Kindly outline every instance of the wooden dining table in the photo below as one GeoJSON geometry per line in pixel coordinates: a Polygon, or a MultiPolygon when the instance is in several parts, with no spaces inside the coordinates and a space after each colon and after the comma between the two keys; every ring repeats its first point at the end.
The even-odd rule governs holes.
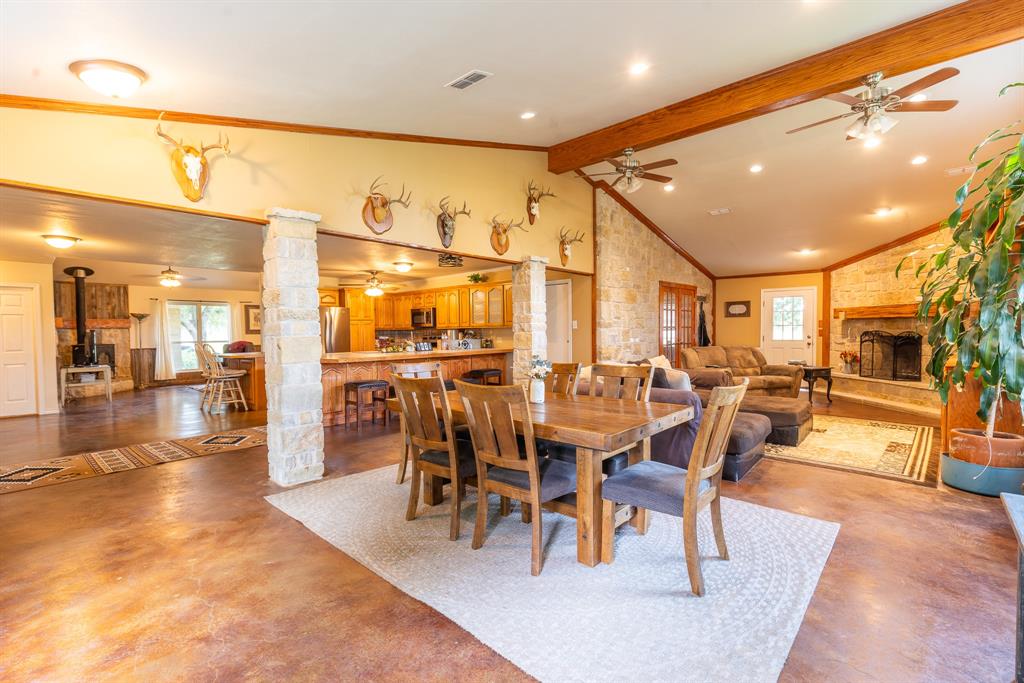
{"type": "MultiPolygon", "coordinates": [[[[577,487],[575,511],[577,522],[577,560],[584,565],[595,567],[600,561],[602,461],[620,453],[628,452],[630,464],[650,457],[650,437],[694,419],[692,406],[649,402],[643,402],[579,395],[565,396],[547,392],[544,403],[531,403],[529,409],[535,437],[572,446],[576,448],[577,487]]],[[[432,477],[424,477],[424,503],[433,505],[441,502],[441,482],[432,477]]],[[[466,422],[464,407],[457,390],[448,393],[455,424],[466,422]]],[[[399,401],[393,398],[388,400],[388,409],[400,413],[399,401]]],[[[517,433],[523,433],[523,421],[521,416],[514,418],[517,433]]],[[[634,523],[642,532],[645,528],[646,520],[641,515],[634,523]]]]}

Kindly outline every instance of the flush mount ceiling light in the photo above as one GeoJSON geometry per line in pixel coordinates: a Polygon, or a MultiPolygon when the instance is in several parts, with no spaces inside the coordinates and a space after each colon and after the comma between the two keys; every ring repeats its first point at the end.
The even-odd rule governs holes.
{"type": "Polygon", "coordinates": [[[161,271],[159,283],[162,286],[172,288],[181,286],[181,274],[173,269],[172,267],[168,267],[165,271],[161,271]]]}
{"type": "Polygon", "coordinates": [[[533,118],[536,116],[536,112],[528,111],[521,114],[520,118],[524,120],[528,120],[533,118]]]}
{"type": "Polygon", "coordinates": [[[454,254],[440,253],[438,256],[438,266],[445,268],[459,268],[463,266],[463,257],[454,254]]]}
{"type": "Polygon", "coordinates": [[[804,255],[804,256],[813,254],[815,250],[808,248],[803,248],[798,251],[799,255],[804,255]]]}
{"type": "Polygon", "coordinates": [[[56,234],[41,235],[48,245],[60,249],[66,249],[71,247],[81,240],[80,238],[56,234]]]}
{"type": "Polygon", "coordinates": [[[885,217],[891,214],[893,210],[889,207],[879,207],[874,210],[874,215],[878,217],[885,217]]]}
{"type": "Polygon", "coordinates": [[[670,192],[674,191],[675,187],[675,186],[671,184],[666,184],[663,188],[665,192],[670,192]]]}
{"type": "Polygon", "coordinates": [[[718,216],[728,214],[732,212],[730,208],[723,207],[709,210],[708,209],[707,213],[712,216],[718,216]]]}
{"type": "Polygon", "coordinates": [[[112,60],[81,60],[72,63],[68,67],[70,71],[92,89],[106,96],[118,98],[130,97],[147,78],[146,72],[132,65],[112,60]]]}
{"type": "Polygon", "coordinates": [[[378,271],[369,271],[371,276],[366,282],[366,286],[363,292],[368,296],[374,297],[383,295],[382,283],[377,277],[378,271]]]}
{"type": "Polygon", "coordinates": [[[764,165],[756,163],[749,168],[750,172],[756,174],[761,173],[764,169],[764,165]]]}
{"type": "Polygon", "coordinates": [[[629,73],[634,76],[638,76],[643,74],[650,69],[650,65],[643,62],[637,62],[632,64],[629,68],[629,73]]]}
{"type": "Polygon", "coordinates": [[[928,161],[928,157],[923,155],[919,155],[912,158],[911,163],[913,165],[922,165],[928,161]]]}
{"type": "Polygon", "coordinates": [[[393,263],[396,271],[400,273],[404,273],[408,272],[412,269],[414,264],[410,262],[406,261],[399,261],[393,263]]]}

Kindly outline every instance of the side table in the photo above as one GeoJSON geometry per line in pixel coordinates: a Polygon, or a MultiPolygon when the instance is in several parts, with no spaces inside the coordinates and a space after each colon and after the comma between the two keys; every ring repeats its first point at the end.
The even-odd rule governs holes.
{"type": "Polygon", "coordinates": [[[65,405],[67,398],[67,388],[73,386],[82,386],[93,383],[90,382],[68,382],[68,375],[88,373],[102,374],[106,392],[106,397],[108,401],[112,401],[112,375],[110,365],[95,365],[93,366],[76,366],[62,367],[60,371],[60,385],[59,390],[61,406],[65,405]]]}
{"type": "Polygon", "coordinates": [[[824,379],[827,383],[826,396],[829,402],[832,402],[830,395],[833,382],[830,366],[803,366],[803,377],[808,385],[808,398],[809,402],[813,402],[813,392],[817,379],[824,379]]]}

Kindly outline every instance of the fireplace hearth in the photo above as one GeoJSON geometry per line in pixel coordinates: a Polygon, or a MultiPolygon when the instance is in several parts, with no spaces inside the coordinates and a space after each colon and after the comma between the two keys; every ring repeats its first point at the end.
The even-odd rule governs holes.
{"type": "Polygon", "coordinates": [[[922,374],[922,336],[915,332],[903,332],[895,334],[880,330],[867,330],[860,335],[860,376],[865,377],[898,381],[920,381],[922,374]]]}

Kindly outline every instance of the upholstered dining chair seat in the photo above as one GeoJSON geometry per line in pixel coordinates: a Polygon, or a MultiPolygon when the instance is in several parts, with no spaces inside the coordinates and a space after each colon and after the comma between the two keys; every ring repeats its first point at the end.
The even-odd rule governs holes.
{"type": "MultiPolygon", "coordinates": [[[[576,487],[576,467],[565,462],[546,458],[538,458],[538,465],[540,480],[540,502],[546,502],[575,491],[576,487]]],[[[492,467],[487,474],[489,479],[525,490],[529,490],[529,478],[527,472],[499,467],[492,467]]]]}
{"type": "MultiPolygon", "coordinates": [[[[460,478],[476,477],[476,465],[472,442],[456,439],[456,444],[458,459],[459,474],[460,478]]],[[[447,451],[434,450],[426,450],[421,453],[419,457],[421,460],[445,467],[449,466],[449,455],[447,451]]]]}
{"type": "MultiPolygon", "coordinates": [[[[683,516],[684,493],[687,470],[655,461],[642,461],[606,479],[602,486],[602,497],[607,500],[641,507],[679,517],[683,516]]],[[[702,479],[699,490],[702,492],[710,488],[710,482],[702,479]]]]}

